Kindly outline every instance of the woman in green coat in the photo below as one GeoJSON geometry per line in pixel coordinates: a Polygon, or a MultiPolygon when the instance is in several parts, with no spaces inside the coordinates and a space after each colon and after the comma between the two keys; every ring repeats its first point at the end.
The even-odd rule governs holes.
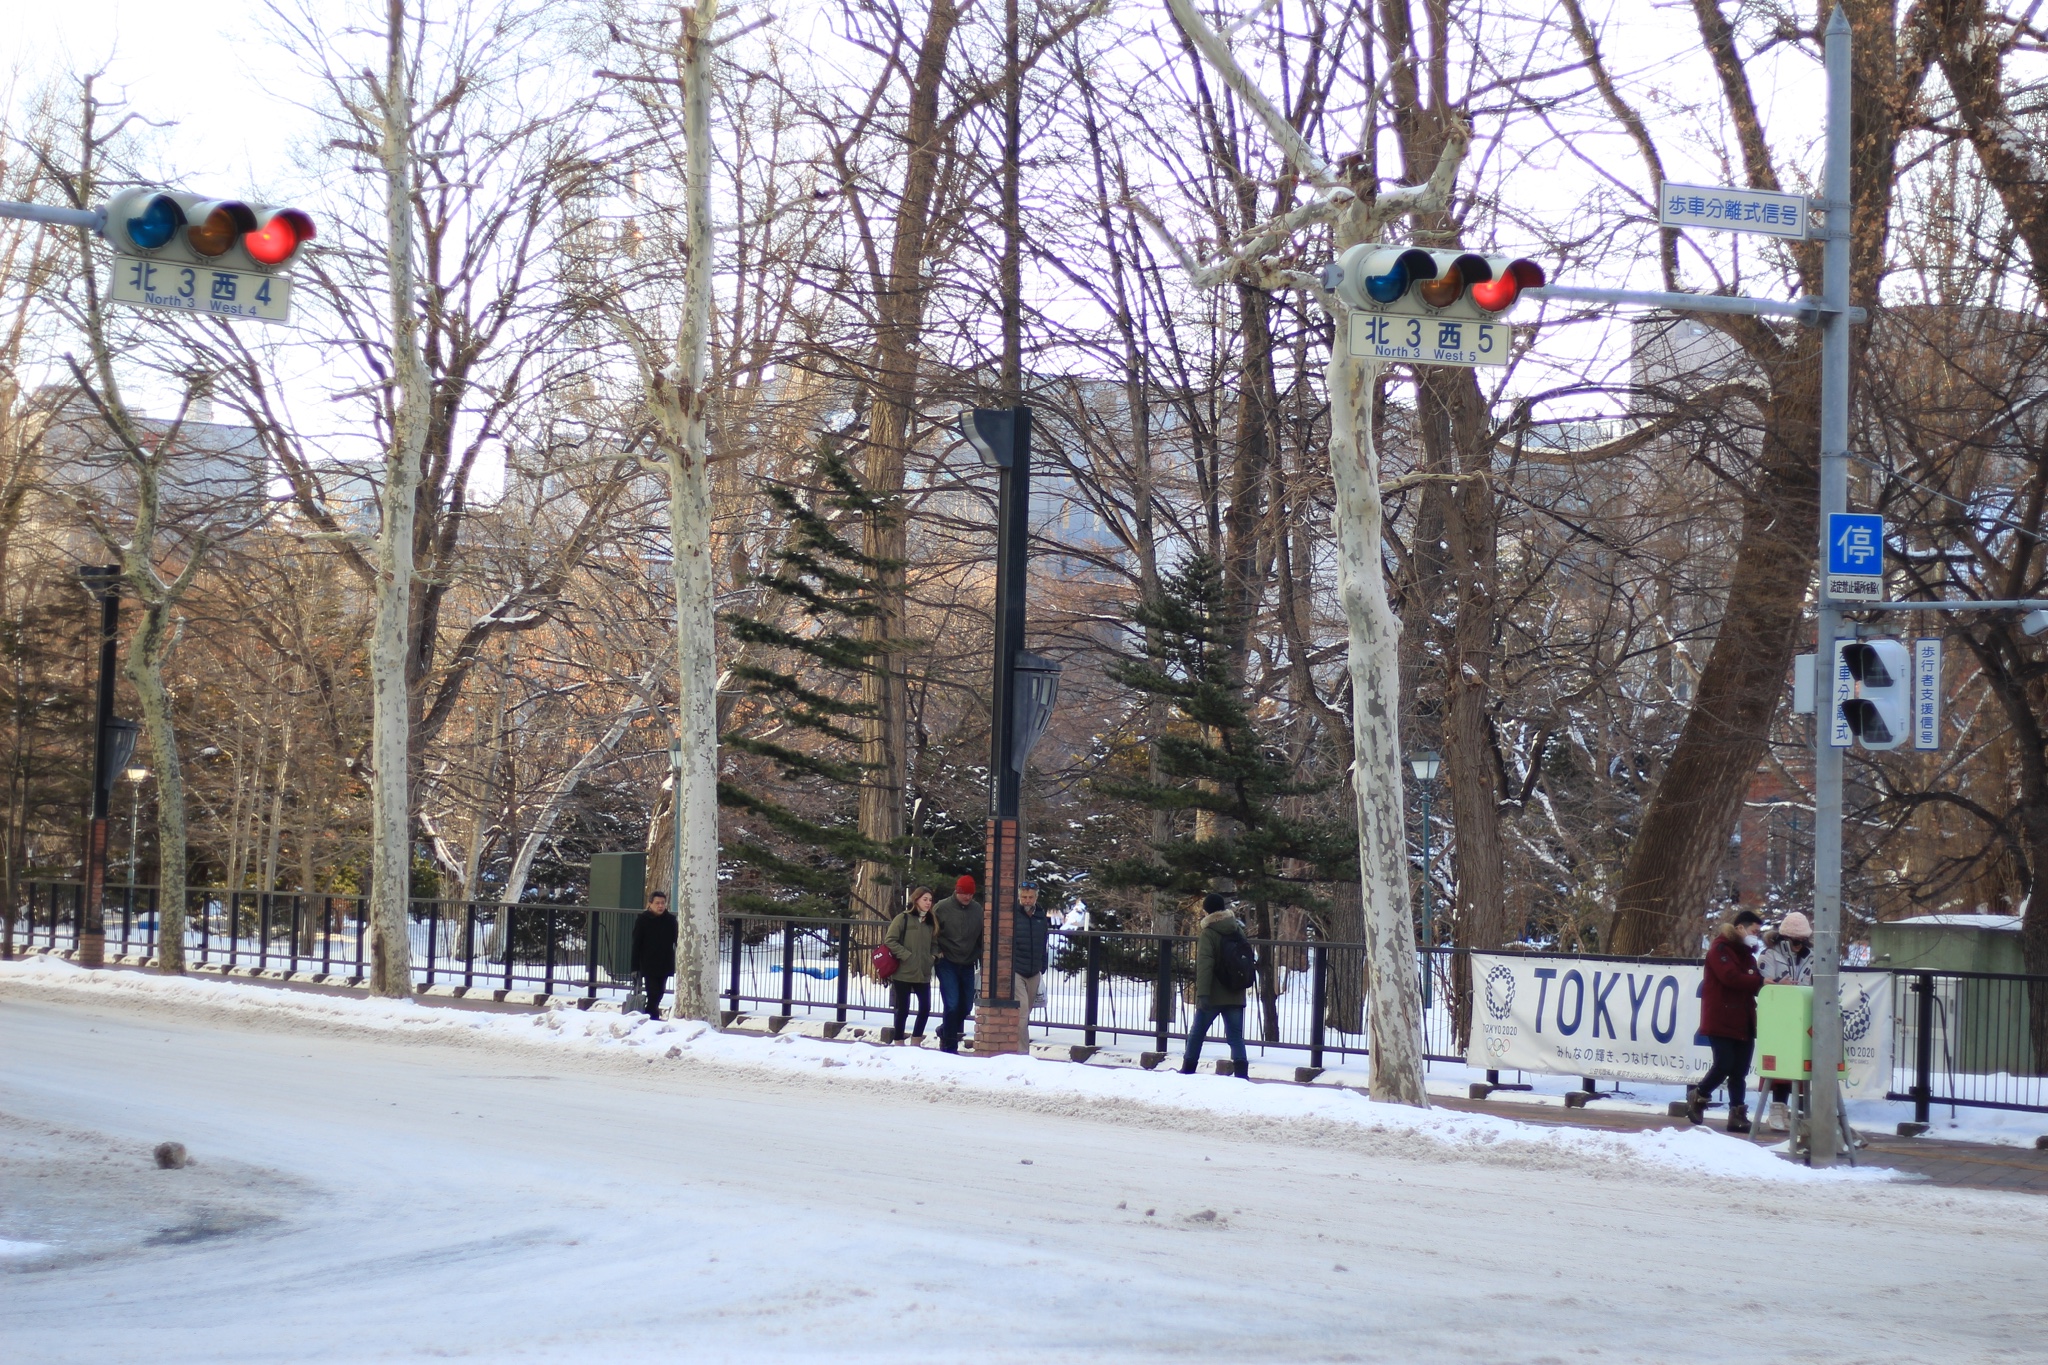
{"type": "Polygon", "coordinates": [[[884,942],[899,964],[889,979],[894,1022],[888,1041],[903,1043],[910,1004],[914,996],[918,1009],[915,1029],[908,1041],[922,1046],[930,1009],[930,984],[933,970],[936,923],[933,911],[934,894],[928,887],[917,887],[910,895],[909,906],[889,924],[884,942]]]}

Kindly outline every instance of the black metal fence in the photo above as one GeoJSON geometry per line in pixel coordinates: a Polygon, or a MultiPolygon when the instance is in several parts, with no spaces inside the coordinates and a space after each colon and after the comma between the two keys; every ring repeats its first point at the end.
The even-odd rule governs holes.
{"type": "MultiPolygon", "coordinates": [[[[2037,1049],[2033,1013],[2048,1008],[2048,977],[1886,968],[1894,983],[1890,1099],[1912,1102],[1921,1122],[1935,1105],[2048,1112],[2048,1057],[2037,1049]]],[[[408,911],[413,973],[418,986],[599,1000],[622,998],[629,988],[630,911],[420,899],[408,911]]],[[[1167,935],[1054,931],[1052,961],[1030,1029],[1039,1037],[1091,1046],[1135,1045],[1165,1054],[1184,1042],[1193,1013],[1194,938],[1167,935]]],[[[723,1002],[732,1012],[884,1023],[891,1015],[889,990],[868,965],[886,930],[882,922],[734,916],[722,924],[720,965],[723,1002]]],[[[190,963],[347,981],[367,979],[367,904],[361,897],[193,889],[189,894],[186,951],[190,963]]],[[[1311,940],[1260,941],[1261,979],[1248,998],[1245,1026],[1249,1049],[1321,1068],[1367,1057],[1363,946],[1311,940]]],[[[78,883],[31,882],[2,925],[17,952],[74,948],[84,904],[78,883]]],[[[1470,976],[1461,950],[1422,953],[1417,969],[1426,969],[1425,1055],[1436,1062],[1463,1063],[1457,1014],[1470,976]]],[[[109,887],[105,916],[107,951],[122,956],[154,956],[158,929],[155,888],[109,887]]]]}

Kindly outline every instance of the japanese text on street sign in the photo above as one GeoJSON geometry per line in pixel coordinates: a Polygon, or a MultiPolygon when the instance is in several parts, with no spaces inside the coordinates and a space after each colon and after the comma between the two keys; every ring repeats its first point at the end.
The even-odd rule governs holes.
{"type": "Polygon", "coordinates": [[[1759,233],[1787,238],[1807,237],[1807,201],[1804,196],[1741,188],[1665,184],[1661,187],[1659,197],[1659,225],[1672,228],[1692,228],[1759,233]]]}
{"type": "Polygon", "coordinates": [[[1351,356],[1366,359],[1466,366],[1506,366],[1509,356],[1511,332],[1507,324],[1354,310],[1350,312],[1349,347],[1351,356]]]}
{"type": "Polygon", "coordinates": [[[279,322],[288,321],[290,281],[285,277],[204,266],[195,266],[116,255],[108,295],[111,300],[132,305],[234,318],[279,322]]]}
{"type": "Polygon", "coordinates": [[[1914,750],[1933,751],[1940,748],[1942,645],[1940,638],[1921,637],[1913,641],[1912,733],[1914,750]]]}
{"type": "Polygon", "coordinates": [[[1824,595],[1841,600],[1877,600],[1881,597],[1883,570],[1884,520],[1875,514],[1834,513],[1829,515],[1824,595]]]}

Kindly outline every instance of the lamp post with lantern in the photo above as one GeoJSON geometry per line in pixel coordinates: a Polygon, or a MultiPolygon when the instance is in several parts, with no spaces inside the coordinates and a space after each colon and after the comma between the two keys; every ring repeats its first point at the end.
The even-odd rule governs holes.
{"type": "Polygon", "coordinates": [[[1432,749],[1420,751],[1409,758],[1409,767],[1421,786],[1421,805],[1424,847],[1422,941],[1424,959],[1423,1004],[1425,1014],[1431,1008],[1434,968],[1432,799],[1434,784],[1441,767],[1440,753],[1432,749]]]}

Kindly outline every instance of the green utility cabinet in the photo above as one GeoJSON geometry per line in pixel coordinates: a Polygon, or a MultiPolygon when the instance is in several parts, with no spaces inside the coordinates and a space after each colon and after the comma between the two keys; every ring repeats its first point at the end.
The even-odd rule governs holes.
{"type": "Polygon", "coordinates": [[[1756,1060],[1758,1075],[1771,1080],[1806,1080],[1811,1072],[1812,1031],[1812,987],[1779,984],[1763,986],[1758,998],[1758,1025],[1756,1060]]]}
{"type": "Polygon", "coordinates": [[[594,853],[590,865],[588,905],[594,913],[594,960],[617,982],[631,976],[631,943],[633,922],[644,906],[646,855],[643,851],[594,853]]]}
{"type": "Polygon", "coordinates": [[[1895,978],[1895,1009],[1900,1013],[1902,1057],[1911,1058],[1917,1045],[1919,1005],[1911,972],[1932,972],[1932,1059],[1935,1069],[1974,1074],[2035,1075],[2031,1036],[2029,986],[2026,981],[1996,979],[2024,974],[2019,915],[1939,914],[1874,924],[1871,929],[1872,965],[1906,974],[1895,978]],[[1942,973],[1973,973],[1986,975],[1946,975],[1942,973]]]}

